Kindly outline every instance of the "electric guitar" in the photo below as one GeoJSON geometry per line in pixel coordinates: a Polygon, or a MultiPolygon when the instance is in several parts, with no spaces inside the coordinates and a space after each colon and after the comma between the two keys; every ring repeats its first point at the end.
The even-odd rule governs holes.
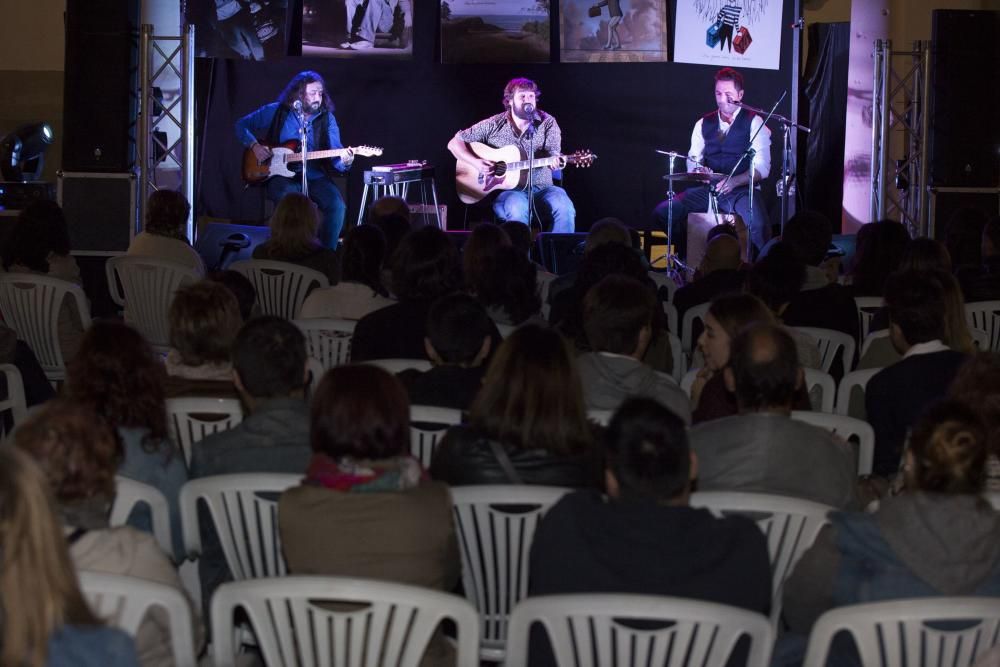
{"type": "Polygon", "coordinates": [[[271,156],[263,162],[259,161],[251,148],[245,150],[243,160],[243,179],[249,183],[259,183],[265,181],[274,176],[296,177],[298,175],[286,166],[290,163],[316,159],[346,157],[350,150],[357,156],[369,157],[381,155],[383,151],[382,147],[363,146],[335,149],[311,151],[304,156],[302,152],[295,152],[299,145],[298,141],[292,140],[277,146],[267,146],[271,151],[271,156]]]}
{"type": "MultiPolygon", "coordinates": [[[[474,204],[494,191],[526,187],[529,162],[523,149],[516,145],[510,145],[500,148],[494,148],[475,141],[468,146],[476,156],[494,162],[494,173],[489,175],[481,173],[471,165],[461,160],[456,163],[456,185],[460,200],[467,204],[474,204]]],[[[569,155],[564,155],[536,158],[530,161],[531,168],[558,166],[564,158],[567,164],[579,167],[589,167],[598,156],[587,150],[582,150],[569,155]]]]}

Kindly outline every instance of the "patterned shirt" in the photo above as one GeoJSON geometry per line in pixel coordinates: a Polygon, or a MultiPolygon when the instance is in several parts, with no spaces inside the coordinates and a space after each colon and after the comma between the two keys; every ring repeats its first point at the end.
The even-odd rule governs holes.
{"type": "Polygon", "coordinates": [[[721,9],[717,17],[717,21],[721,21],[725,24],[734,27],[734,28],[738,26],[741,9],[738,5],[727,5],[721,9]]]}
{"type": "MultiPolygon", "coordinates": [[[[459,133],[460,138],[467,143],[478,142],[486,144],[494,148],[500,148],[514,144],[520,146],[526,155],[532,155],[537,158],[557,155],[561,154],[561,131],[554,117],[542,111],[537,111],[542,120],[537,127],[534,137],[530,142],[516,127],[510,119],[507,112],[497,114],[479,122],[459,133]]],[[[532,183],[536,186],[549,186],[553,185],[551,170],[548,166],[532,169],[532,183]]]]}

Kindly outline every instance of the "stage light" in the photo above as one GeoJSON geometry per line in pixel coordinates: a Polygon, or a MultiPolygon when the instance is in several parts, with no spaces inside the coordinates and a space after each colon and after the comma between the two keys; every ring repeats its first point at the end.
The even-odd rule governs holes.
{"type": "Polygon", "coordinates": [[[44,156],[54,138],[51,126],[43,121],[20,126],[0,141],[0,171],[5,181],[35,181],[40,180],[44,164],[44,156]]]}

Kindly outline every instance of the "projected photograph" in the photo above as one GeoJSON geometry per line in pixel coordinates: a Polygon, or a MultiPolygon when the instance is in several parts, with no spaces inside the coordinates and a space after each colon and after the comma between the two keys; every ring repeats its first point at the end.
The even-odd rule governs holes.
{"type": "Polygon", "coordinates": [[[440,12],[441,20],[441,62],[448,64],[475,63],[550,63],[550,0],[442,0],[440,12]]]}
{"type": "Polygon", "coordinates": [[[675,61],[679,62],[748,68],[778,69],[781,49],[783,3],[779,0],[678,0],[676,14],[675,61]]]}
{"type": "Polygon", "coordinates": [[[668,26],[666,0],[560,0],[560,50],[562,62],[659,62],[668,60],[668,26]]]}
{"type": "Polygon", "coordinates": [[[408,59],[412,57],[413,37],[413,10],[416,0],[302,0],[302,56],[311,56],[347,58],[372,57],[408,59]]]}
{"type": "Polygon", "coordinates": [[[200,57],[235,58],[250,60],[261,60],[284,57],[287,53],[288,0],[184,0],[182,7],[186,23],[195,25],[195,55],[200,57]]]}

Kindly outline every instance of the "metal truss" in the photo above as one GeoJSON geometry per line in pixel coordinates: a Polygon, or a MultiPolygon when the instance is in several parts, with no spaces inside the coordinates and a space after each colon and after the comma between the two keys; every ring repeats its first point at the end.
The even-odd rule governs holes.
{"type": "MultiPolygon", "coordinates": [[[[139,186],[137,197],[140,222],[145,219],[146,203],[150,194],[162,187],[177,188],[192,202],[194,194],[194,25],[188,25],[181,36],[158,36],[153,34],[154,26],[145,23],[141,27],[139,61],[140,81],[137,142],[137,157],[139,165],[139,186]],[[163,183],[163,173],[170,173],[173,177],[169,183],[163,183]]],[[[186,234],[189,241],[194,242],[194,230],[193,214],[189,213],[186,234]]]]}
{"type": "Polygon", "coordinates": [[[892,51],[891,40],[875,40],[874,65],[875,69],[873,99],[871,176],[872,180],[870,220],[897,219],[907,226],[911,236],[926,235],[928,222],[929,149],[931,41],[916,41],[910,51],[892,51]]]}

